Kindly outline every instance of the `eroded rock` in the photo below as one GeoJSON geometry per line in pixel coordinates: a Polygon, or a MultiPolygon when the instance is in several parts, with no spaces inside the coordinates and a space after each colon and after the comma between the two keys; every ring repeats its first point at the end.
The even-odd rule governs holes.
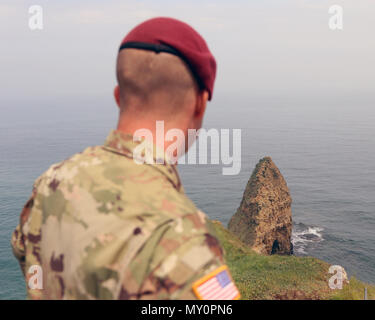
{"type": "Polygon", "coordinates": [[[266,157],[261,159],[254,170],[250,179],[247,184],[240,206],[229,222],[229,230],[235,234],[245,243],[249,245],[256,251],[263,254],[293,254],[293,247],[291,242],[292,226],[292,218],[291,205],[292,201],[288,187],[284,178],[270,157],[266,157]]]}

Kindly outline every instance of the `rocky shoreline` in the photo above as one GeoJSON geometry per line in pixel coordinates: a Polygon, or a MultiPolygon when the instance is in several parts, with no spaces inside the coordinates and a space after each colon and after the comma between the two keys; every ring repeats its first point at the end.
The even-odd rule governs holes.
{"type": "Polygon", "coordinates": [[[348,300],[364,298],[364,291],[368,292],[368,299],[375,299],[375,286],[364,283],[353,277],[349,280],[344,269],[340,266],[333,266],[314,257],[298,257],[293,254],[292,231],[292,200],[288,186],[282,174],[270,157],[263,157],[256,166],[246,186],[240,206],[232,217],[227,230],[219,221],[212,221],[224,250],[226,260],[242,295],[242,299],[343,299],[348,300]],[[333,279],[338,276],[332,273],[332,267],[342,270],[341,289],[337,289],[337,282],[333,279]]]}

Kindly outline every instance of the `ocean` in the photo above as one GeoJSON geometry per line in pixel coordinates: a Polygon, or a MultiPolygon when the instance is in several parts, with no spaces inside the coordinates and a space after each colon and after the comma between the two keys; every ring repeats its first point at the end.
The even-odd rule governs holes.
{"type": "MultiPolygon", "coordinates": [[[[319,102],[288,99],[271,99],[266,96],[254,99],[228,95],[217,96],[208,107],[204,128],[242,129],[242,145],[241,170],[238,175],[222,176],[222,165],[180,165],[179,170],[185,190],[198,207],[210,217],[226,225],[240,204],[246,184],[257,162],[264,156],[271,156],[287,181],[293,200],[292,209],[294,226],[293,239],[295,254],[313,256],[334,264],[342,265],[350,275],[370,283],[375,283],[375,112],[372,105],[364,103],[319,102]]],[[[10,236],[18,222],[20,211],[30,195],[33,181],[52,164],[60,161],[88,146],[102,144],[110,130],[115,127],[117,114],[116,106],[111,99],[56,99],[52,101],[1,101],[0,120],[0,299],[25,299],[25,284],[20,270],[10,248],[10,236]]]]}

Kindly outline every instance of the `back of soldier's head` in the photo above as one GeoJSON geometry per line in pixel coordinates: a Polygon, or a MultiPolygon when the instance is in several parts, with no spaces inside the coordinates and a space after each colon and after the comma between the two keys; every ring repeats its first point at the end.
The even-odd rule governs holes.
{"type": "Polygon", "coordinates": [[[172,112],[175,114],[183,110],[186,105],[194,103],[195,98],[198,91],[198,85],[191,71],[187,65],[180,57],[164,52],[157,53],[152,51],[137,49],[126,49],[120,51],[117,60],[117,78],[120,90],[120,101],[122,109],[128,109],[137,108],[139,112],[146,113],[169,114],[172,112]]]}

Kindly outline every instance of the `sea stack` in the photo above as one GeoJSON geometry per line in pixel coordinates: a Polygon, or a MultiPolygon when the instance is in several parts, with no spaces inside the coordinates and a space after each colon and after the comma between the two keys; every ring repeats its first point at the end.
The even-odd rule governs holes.
{"type": "Polygon", "coordinates": [[[293,246],[291,242],[292,226],[292,216],[291,207],[292,201],[286,181],[270,157],[265,157],[258,162],[247,184],[240,206],[229,222],[229,230],[239,237],[242,241],[250,246],[257,252],[263,254],[293,254],[293,246]]]}

